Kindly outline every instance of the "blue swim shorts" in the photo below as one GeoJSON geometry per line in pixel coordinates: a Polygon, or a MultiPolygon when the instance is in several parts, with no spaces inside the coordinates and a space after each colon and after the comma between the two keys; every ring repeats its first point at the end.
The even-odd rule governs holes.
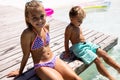
{"type": "Polygon", "coordinates": [[[85,64],[89,64],[95,60],[97,56],[96,53],[97,49],[101,46],[99,46],[90,42],[83,42],[81,43],[82,42],[75,44],[69,49],[72,50],[76,57],[81,58],[85,64]]]}

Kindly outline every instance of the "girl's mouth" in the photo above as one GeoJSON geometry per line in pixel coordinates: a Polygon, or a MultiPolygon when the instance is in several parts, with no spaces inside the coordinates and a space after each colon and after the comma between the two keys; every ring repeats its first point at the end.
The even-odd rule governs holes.
{"type": "Polygon", "coordinates": [[[42,24],[37,24],[37,26],[41,27],[45,26],[42,24]]]}

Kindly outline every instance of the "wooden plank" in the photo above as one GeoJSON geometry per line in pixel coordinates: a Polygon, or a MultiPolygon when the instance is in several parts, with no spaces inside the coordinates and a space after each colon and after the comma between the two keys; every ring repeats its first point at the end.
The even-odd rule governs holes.
{"type": "Polygon", "coordinates": [[[87,38],[87,41],[91,41],[92,42],[98,38],[103,35],[103,33],[97,32],[96,34],[89,38],[87,38]]]}
{"type": "MultiPolygon", "coordinates": [[[[3,25],[3,24],[0,25],[1,27],[0,33],[7,33],[5,32],[16,31],[18,29],[22,29],[22,30],[27,26],[24,24],[21,25],[20,23],[25,23],[24,20],[19,21],[21,20],[8,24],[3,25]],[[19,26],[20,24],[20,28],[19,26]]],[[[1,35],[2,34],[0,34],[0,35],[1,35]]]]}
{"type": "Polygon", "coordinates": [[[106,51],[110,50],[112,48],[116,45],[117,45],[118,41],[118,37],[111,35],[104,40],[98,44],[99,46],[100,44],[101,48],[105,50],[106,51]]]}
{"type": "MultiPolygon", "coordinates": [[[[8,63],[1,66],[0,67],[1,67],[0,70],[1,74],[0,72],[0,79],[5,77],[7,74],[8,73],[13,70],[19,68],[21,60],[22,57],[18,57],[20,58],[15,59],[12,61],[11,61],[8,63]],[[8,65],[10,66],[7,66],[8,65]]],[[[30,65],[29,64],[33,66],[32,59],[30,57],[26,65],[30,65]]],[[[26,66],[24,71],[29,70],[27,69],[31,66],[27,66],[27,68],[26,66]]]]}

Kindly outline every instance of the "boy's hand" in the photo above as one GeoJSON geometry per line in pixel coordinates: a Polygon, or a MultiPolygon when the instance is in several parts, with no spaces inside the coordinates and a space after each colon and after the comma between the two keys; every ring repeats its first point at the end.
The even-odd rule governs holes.
{"type": "Polygon", "coordinates": [[[63,58],[66,58],[64,59],[70,58],[70,53],[64,53],[63,58]]]}
{"type": "Polygon", "coordinates": [[[16,71],[13,71],[8,74],[7,73],[7,77],[15,77],[19,75],[19,70],[14,70],[16,71]]]}

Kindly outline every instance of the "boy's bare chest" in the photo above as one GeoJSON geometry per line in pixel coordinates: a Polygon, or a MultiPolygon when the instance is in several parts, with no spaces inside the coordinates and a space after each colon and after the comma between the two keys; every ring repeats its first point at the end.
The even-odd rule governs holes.
{"type": "Polygon", "coordinates": [[[71,37],[75,39],[78,38],[76,39],[80,38],[80,34],[81,36],[80,31],[75,30],[75,32],[73,29],[71,36],[71,37]]]}

